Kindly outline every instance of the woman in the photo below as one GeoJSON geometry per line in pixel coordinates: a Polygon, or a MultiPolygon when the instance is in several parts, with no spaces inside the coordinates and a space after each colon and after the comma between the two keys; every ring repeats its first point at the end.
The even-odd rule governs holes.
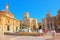
{"type": "Polygon", "coordinates": [[[46,36],[47,32],[46,28],[43,28],[43,31],[46,36]]]}

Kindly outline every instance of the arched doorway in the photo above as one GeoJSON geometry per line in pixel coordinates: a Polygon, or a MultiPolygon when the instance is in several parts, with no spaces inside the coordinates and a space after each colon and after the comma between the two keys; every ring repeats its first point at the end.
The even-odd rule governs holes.
{"type": "Polygon", "coordinates": [[[11,26],[7,25],[7,31],[10,31],[10,27],[11,26]]]}
{"type": "Polygon", "coordinates": [[[16,27],[16,33],[18,31],[18,27],[16,27]]]}

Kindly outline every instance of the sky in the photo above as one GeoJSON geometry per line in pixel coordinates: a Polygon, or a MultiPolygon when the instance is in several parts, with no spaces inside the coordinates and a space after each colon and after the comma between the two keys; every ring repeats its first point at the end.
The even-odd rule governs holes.
{"type": "Polygon", "coordinates": [[[43,17],[44,18],[45,18],[48,11],[49,10],[51,15],[54,16],[58,15],[57,14],[57,12],[60,8],[60,0],[0,0],[0,10],[4,10],[5,8],[5,4],[8,4],[9,6],[9,10],[13,15],[14,13],[14,17],[19,20],[22,20],[24,12],[29,12],[31,18],[35,18],[39,21],[37,22],[41,22],[43,17]]]}

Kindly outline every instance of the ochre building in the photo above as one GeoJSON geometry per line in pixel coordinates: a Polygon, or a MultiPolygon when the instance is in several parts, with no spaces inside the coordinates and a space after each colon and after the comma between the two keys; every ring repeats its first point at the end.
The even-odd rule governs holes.
{"type": "Polygon", "coordinates": [[[8,4],[6,4],[5,9],[0,11],[0,31],[7,32],[17,32],[20,28],[20,21],[15,19],[13,14],[11,14],[8,10],[8,4]]]}

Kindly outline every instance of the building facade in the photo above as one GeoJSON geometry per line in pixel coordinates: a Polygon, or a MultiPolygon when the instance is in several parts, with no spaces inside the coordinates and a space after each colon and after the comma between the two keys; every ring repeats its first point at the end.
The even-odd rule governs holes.
{"type": "Polygon", "coordinates": [[[30,16],[28,12],[25,12],[23,16],[22,25],[23,23],[22,27],[31,28],[34,30],[36,30],[38,27],[37,19],[33,18],[30,18],[30,16]]]}
{"type": "Polygon", "coordinates": [[[20,21],[15,19],[13,14],[11,14],[8,10],[8,4],[6,4],[5,9],[0,11],[0,31],[7,32],[17,32],[20,28],[20,21]]]}
{"type": "Polygon", "coordinates": [[[58,29],[60,29],[60,8],[57,13],[58,13],[56,17],[54,18],[56,19],[55,22],[55,27],[58,29]]]}
{"type": "Polygon", "coordinates": [[[51,29],[55,28],[56,29],[60,29],[60,10],[58,10],[57,15],[58,16],[51,16],[49,10],[47,14],[46,13],[46,18],[43,18],[42,21],[42,26],[46,28],[47,29],[51,29]]]}

